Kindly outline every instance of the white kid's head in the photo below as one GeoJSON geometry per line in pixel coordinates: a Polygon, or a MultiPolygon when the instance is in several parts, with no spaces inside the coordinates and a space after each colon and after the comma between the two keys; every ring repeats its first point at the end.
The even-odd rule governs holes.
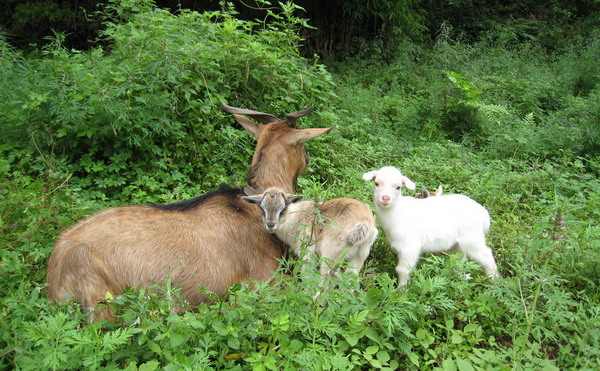
{"type": "Polygon", "coordinates": [[[383,208],[386,208],[393,204],[397,197],[402,197],[401,188],[404,186],[411,190],[415,190],[416,186],[409,178],[401,174],[400,170],[394,167],[387,166],[377,170],[371,171],[363,174],[363,179],[375,182],[374,200],[375,204],[383,208]]]}

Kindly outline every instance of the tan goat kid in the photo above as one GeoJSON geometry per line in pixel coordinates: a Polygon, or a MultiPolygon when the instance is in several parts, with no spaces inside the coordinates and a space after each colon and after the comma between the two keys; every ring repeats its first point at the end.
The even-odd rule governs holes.
{"type": "Polygon", "coordinates": [[[416,194],[414,198],[421,199],[427,198],[431,197],[442,196],[443,192],[443,188],[442,185],[439,185],[436,191],[429,191],[427,188],[423,187],[420,193],[416,194]]]}
{"type": "Polygon", "coordinates": [[[282,189],[272,188],[261,194],[242,197],[245,201],[259,205],[263,213],[263,220],[266,230],[277,235],[285,244],[290,246],[295,255],[306,261],[311,260],[313,254],[321,258],[320,270],[321,278],[320,288],[326,277],[335,271],[336,265],[343,260],[347,263],[346,273],[358,274],[370,252],[370,248],[376,239],[378,232],[370,206],[358,200],[347,198],[340,198],[327,201],[318,207],[318,213],[314,213],[317,207],[313,201],[296,202],[303,197],[298,195],[286,194],[282,189]],[[307,247],[307,252],[302,251],[303,245],[307,247]]]}
{"type": "MultiPolygon", "coordinates": [[[[280,241],[265,230],[260,220],[260,210],[240,200],[242,189],[224,186],[194,199],[168,205],[143,205],[111,208],[91,216],[75,225],[60,236],[49,258],[47,274],[48,287],[47,292],[50,300],[62,302],[73,300],[79,302],[83,309],[92,309],[90,318],[113,318],[110,312],[96,310],[99,301],[109,293],[116,295],[122,293],[126,287],[145,287],[169,277],[174,285],[182,288],[182,296],[192,307],[207,299],[207,295],[200,292],[199,287],[203,286],[209,291],[223,296],[231,285],[249,280],[269,280],[278,266],[277,258],[282,257],[283,247],[280,241]]],[[[312,108],[287,115],[284,121],[270,114],[222,105],[226,111],[233,114],[236,120],[258,139],[248,178],[250,186],[261,191],[273,185],[294,193],[296,177],[305,170],[307,163],[304,143],[310,139],[325,133],[332,129],[296,129],[296,119],[310,113],[312,108]],[[240,115],[248,115],[263,123],[259,125],[240,115]]]]}

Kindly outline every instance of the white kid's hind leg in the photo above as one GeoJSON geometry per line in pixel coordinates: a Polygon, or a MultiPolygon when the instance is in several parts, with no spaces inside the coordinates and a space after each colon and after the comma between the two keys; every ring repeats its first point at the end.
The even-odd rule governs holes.
{"type": "Polygon", "coordinates": [[[496,263],[491,249],[486,246],[485,242],[481,242],[471,244],[467,246],[463,246],[465,255],[470,259],[480,264],[483,268],[486,274],[490,278],[498,278],[500,277],[498,272],[496,263]]]}

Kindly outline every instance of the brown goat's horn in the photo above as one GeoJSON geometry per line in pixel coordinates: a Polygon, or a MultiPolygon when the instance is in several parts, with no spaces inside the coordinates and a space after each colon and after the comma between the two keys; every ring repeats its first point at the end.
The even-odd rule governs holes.
{"type": "Polygon", "coordinates": [[[231,114],[237,114],[246,115],[251,117],[262,123],[267,124],[273,122],[282,121],[279,118],[271,114],[245,109],[235,107],[227,105],[221,102],[223,109],[227,112],[231,114]]]}
{"type": "Polygon", "coordinates": [[[296,123],[297,119],[305,116],[309,114],[314,111],[314,106],[311,106],[306,109],[301,111],[290,113],[285,115],[286,123],[287,121],[290,126],[291,127],[297,127],[296,123]]]}

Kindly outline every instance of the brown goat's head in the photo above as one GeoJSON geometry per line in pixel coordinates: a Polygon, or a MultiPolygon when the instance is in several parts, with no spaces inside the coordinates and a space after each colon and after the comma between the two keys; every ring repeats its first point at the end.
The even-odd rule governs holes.
{"type": "Polygon", "coordinates": [[[255,136],[257,143],[248,176],[248,183],[259,192],[271,187],[278,187],[289,193],[293,193],[295,189],[296,177],[306,169],[308,158],[303,144],[313,138],[329,131],[333,128],[322,128],[298,129],[296,123],[298,118],[305,116],[313,111],[312,106],[305,110],[287,114],[284,121],[271,114],[228,106],[223,104],[225,111],[232,114],[238,123],[255,136]],[[247,115],[263,123],[262,126],[241,115],[247,115]]]}

